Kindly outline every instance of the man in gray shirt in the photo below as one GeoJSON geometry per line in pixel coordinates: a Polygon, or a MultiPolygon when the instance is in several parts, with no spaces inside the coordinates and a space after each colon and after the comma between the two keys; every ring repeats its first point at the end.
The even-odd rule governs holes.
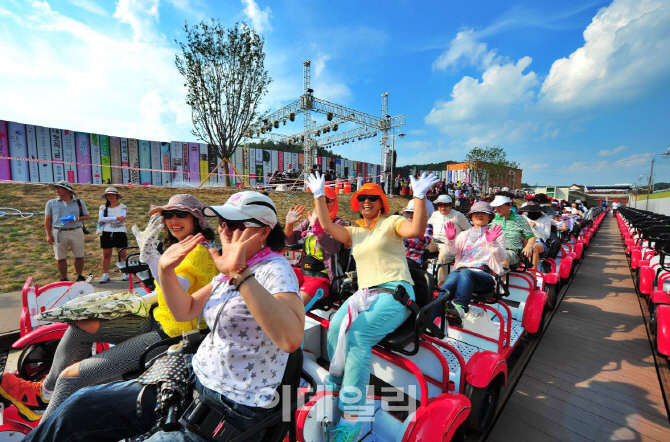
{"type": "Polygon", "coordinates": [[[82,221],[90,219],[89,213],[84,202],[77,199],[72,184],[62,179],[54,185],[58,197],[48,201],[45,207],[45,220],[44,224],[47,242],[53,246],[59,272],[61,276],[61,281],[68,281],[67,274],[67,253],[70,248],[73,252],[75,269],[77,275],[77,281],[84,281],[83,271],[84,263],[84,237],[82,221]]]}

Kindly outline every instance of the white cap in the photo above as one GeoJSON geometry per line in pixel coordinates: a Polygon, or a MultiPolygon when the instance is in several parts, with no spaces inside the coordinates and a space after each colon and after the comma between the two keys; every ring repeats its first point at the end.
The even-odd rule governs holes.
{"type": "MultiPolygon", "coordinates": [[[[429,219],[432,214],[433,214],[435,210],[434,207],[433,203],[428,200],[426,200],[426,214],[429,219]]],[[[414,212],[414,199],[410,200],[406,207],[402,210],[403,213],[408,212],[414,212]]]]}
{"type": "Polygon", "coordinates": [[[449,195],[445,195],[443,194],[444,195],[439,195],[437,199],[434,202],[434,204],[452,204],[452,199],[449,195]]]}
{"type": "Polygon", "coordinates": [[[501,191],[508,192],[509,192],[510,188],[509,190],[509,187],[503,187],[502,186],[501,191]]]}
{"type": "Polygon", "coordinates": [[[512,201],[509,197],[502,195],[496,195],[494,199],[490,204],[493,207],[498,207],[507,204],[512,203],[512,201]]]}
{"type": "Polygon", "coordinates": [[[203,213],[207,216],[217,216],[227,220],[236,221],[256,221],[274,228],[277,223],[277,213],[273,202],[269,197],[258,192],[252,191],[244,191],[233,194],[223,206],[211,206],[204,208],[203,213]]]}

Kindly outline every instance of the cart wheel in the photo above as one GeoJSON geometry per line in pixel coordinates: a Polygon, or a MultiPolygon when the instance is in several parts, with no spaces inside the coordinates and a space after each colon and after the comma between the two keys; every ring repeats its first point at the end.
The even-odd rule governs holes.
{"type": "Polygon", "coordinates": [[[534,339],[539,338],[543,331],[544,330],[546,321],[545,316],[545,312],[543,312],[541,317],[540,324],[539,324],[537,332],[533,333],[528,333],[528,337],[532,339],[534,339]]]}
{"type": "Polygon", "coordinates": [[[475,387],[470,384],[466,384],[465,394],[470,400],[472,407],[467,422],[468,428],[481,433],[485,433],[493,422],[500,396],[500,383],[498,379],[494,379],[487,387],[481,388],[475,387]]]}
{"type": "Polygon", "coordinates": [[[23,349],[18,360],[18,373],[21,378],[32,381],[41,381],[48,373],[51,367],[55,353],[59,340],[52,340],[31,345],[23,349]]]}
{"type": "Polygon", "coordinates": [[[650,310],[650,321],[649,325],[650,333],[655,336],[656,334],[657,328],[657,324],[656,309],[654,308],[650,310]]]}
{"type": "Polygon", "coordinates": [[[551,310],[552,310],[556,307],[557,299],[557,285],[555,284],[548,284],[547,287],[547,307],[551,310]]]}

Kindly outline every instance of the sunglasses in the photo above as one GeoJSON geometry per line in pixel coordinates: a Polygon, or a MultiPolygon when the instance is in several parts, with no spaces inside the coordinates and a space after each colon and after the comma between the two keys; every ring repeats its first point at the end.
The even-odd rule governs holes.
{"type": "Polygon", "coordinates": [[[247,228],[254,227],[264,227],[261,223],[250,220],[236,221],[227,220],[223,218],[219,218],[219,225],[223,228],[227,228],[232,231],[238,230],[243,231],[247,228]]]}
{"type": "Polygon", "coordinates": [[[166,220],[172,219],[175,216],[180,219],[184,219],[188,217],[191,213],[186,211],[168,210],[164,210],[161,215],[166,220]]]}
{"type": "Polygon", "coordinates": [[[377,195],[366,195],[362,194],[357,196],[357,200],[360,202],[364,202],[366,199],[372,202],[375,202],[379,200],[381,196],[377,195]]]}

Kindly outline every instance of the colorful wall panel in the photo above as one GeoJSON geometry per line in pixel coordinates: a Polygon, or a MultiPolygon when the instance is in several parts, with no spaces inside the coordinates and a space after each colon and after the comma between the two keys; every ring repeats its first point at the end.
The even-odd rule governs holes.
{"type": "Polygon", "coordinates": [[[155,141],[151,141],[151,168],[153,169],[151,172],[151,181],[153,185],[162,186],[162,173],[159,171],[162,169],[161,164],[161,147],[159,142],[155,141]]]}
{"type": "Polygon", "coordinates": [[[130,184],[135,185],[140,185],[140,173],[139,169],[140,165],[139,152],[139,145],[137,139],[128,139],[129,166],[130,168],[130,184]]]}
{"type": "Polygon", "coordinates": [[[182,143],[183,167],[183,184],[190,182],[189,161],[189,144],[185,142],[182,143]]]}
{"type": "Polygon", "coordinates": [[[255,176],[256,172],[256,149],[250,148],[248,151],[248,170],[247,174],[249,177],[251,187],[256,185],[256,180],[255,176]]]}
{"type": "MultiPolygon", "coordinates": [[[[28,154],[27,149],[26,130],[24,124],[12,122],[7,122],[7,133],[9,145],[9,156],[16,158],[27,158],[28,154]]],[[[19,181],[30,182],[30,172],[28,166],[28,161],[15,160],[11,160],[10,164],[11,174],[11,179],[15,181],[19,181]]]]}
{"type": "MultiPolygon", "coordinates": [[[[167,142],[160,142],[161,156],[161,169],[165,171],[171,171],[171,161],[170,163],[171,155],[171,144],[167,142]]],[[[171,183],[172,174],[169,172],[162,172],[162,186],[169,186],[173,183],[171,183]]]]}
{"type": "Polygon", "coordinates": [[[140,171],[140,185],[151,185],[151,172],[147,169],[151,169],[151,146],[149,141],[145,140],[139,140],[138,144],[139,146],[139,161],[141,170],[140,171]]]}
{"type": "Polygon", "coordinates": [[[53,164],[54,178],[54,182],[65,180],[65,174],[63,162],[62,134],[60,129],[50,129],[50,133],[52,154],[53,164]]]}
{"type": "Polygon", "coordinates": [[[109,141],[109,137],[105,135],[100,135],[100,148],[101,156],[102,174],[102,178],[103,184],[111,184],[111,169],[110,167],[111,163],[110,146],[109,141]]]}
{"type": "Polygon", "coordinates": [[[126,185],[130,183],[129,157],[128,140],[127,138],[120,138],[121,165],[121,169],[122,179],[123,184],[126,185]]]}
{"type": "Polygon", "coordinates": [[[179,141],[172,141],[170,144],[170,150],[172,170],[172,181],[173,185],[178,186],[183,183],[183,162],[182,143],[179,141]]]}
{"type": "MultiPolygon", "coordinates": [[[[7,126],[6,121],[0,120],[0,157],[9,157],[9,146],[8,139],[7,126]]],[[[11,180],[11,168],[9,160],[0,158],[0,180],[11,180]]]]}
{"type": "MultiPolygon", "coordinates": [[[[91,134],[90,137],[91,154],[92,172],[92,180],[93,184],[102,184],[101,152],[100,145],[100,140],[99,135],[95,134],[91,134]]],[[[39,129],[38,131],[38,146],[39,144],[39,129]]]]}
{"type": "MultiPolygon", "coordinates": [[[[28,158],[32,160],[38,160],[35,126],[31,125],[26,125],[26,138],[27,144],[28,158]]],[[[30,161],[28,165],[29,170],[30,174],[30,182],[40,182],[39,173],[39,161],[30,161]]]]}
{"type": "MultiPolygon", "coordinates": [[[[207,173],[214,172],[210,177],[209,182],[210,186],[217,186],[219,183],[219,178],[218,173],[215,169],[220,161],[219,159],[217,146],[211,144],[207,144],[207,161],[208,159],[207,168],[207,173]]],[[[224,180],[221,180],[221,185],[224,185],[224,180]]],[[[234,154],[231,158],[234,160],[234,154]]]]}
{"type": "Polygon", "coordinates": [[[189,174],[190,182],[195,185],[199,185],[201,181],[200,174],[200,148],[199,143],[188,143],[189,147],[189,174]]]}
{"type": "Polygon", "coordinates": [[[76,151],[75,147],[74,132],[69,130],[62,130],[62,138],[64,166],[67,181],[73,183],[77,183],[76,151]]]}
{"type": "Polygon", "coordinates": [[[91,154],[90,141],[90,134],[81,132],[75,132],[76,155],[77,165],[77,170],[78,182],[84,184],[90,184],[93,182],[92,177],[91,154]]]}
{"type": "Polygon", "coordinates": [[[112,183],[117,184],[123,183],[123,175],[121,167],[122,165],[122,160],[120,138],[118,137],[110,136],[110,157],[111,167],[112,183]]]}

